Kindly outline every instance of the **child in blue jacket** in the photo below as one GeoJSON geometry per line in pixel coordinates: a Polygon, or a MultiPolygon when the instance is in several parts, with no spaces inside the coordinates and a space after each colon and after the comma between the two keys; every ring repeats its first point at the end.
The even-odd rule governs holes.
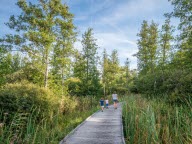
{"type": "Polygon", "coordinates": [[[102,112],[103,112],[104,108],[104,99],[102,97],[100,100],[100,104],[102,112]]]}

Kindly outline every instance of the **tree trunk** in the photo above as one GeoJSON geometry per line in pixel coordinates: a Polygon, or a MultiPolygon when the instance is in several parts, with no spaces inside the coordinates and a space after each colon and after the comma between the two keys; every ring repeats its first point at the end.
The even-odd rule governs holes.
{"type": "Polygon", "coordinates": [[[64,94],[64,71],[62,67],[62,97],[64,94]]]}
{"type": "Polygon", "coordinates": [[[47,53],[46,55],[45,63],[45,67],[44,80],[44,87],[47,88],[48,84],[48,69],[49,59],[47,53]]]}

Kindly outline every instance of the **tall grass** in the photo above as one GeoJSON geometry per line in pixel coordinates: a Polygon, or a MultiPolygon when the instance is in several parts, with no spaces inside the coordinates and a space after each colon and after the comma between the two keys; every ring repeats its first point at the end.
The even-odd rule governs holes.
{"type": "Polygon", "coordinates": [[[140,144],[138,143],[147,144],[151,143],[158,144],[192,144],[192,106],[190,102],[187,106],[182,106],[170,105],[161,100],[148,100],[138,95],[132,95],[130,96],[124,97],[123,113],[124,129],[125,139],[126,143],[135,144],[140,144]]]}
{"type": "MultiPolygon", "coordinates": [[[[80,123],[90,115],[98,109],[97,106],[97,101],[94,97],[91,102],[90,102],[90,98],[85,97],[83,98],[76,98],[79,103],[77,107],[69,112],[62,113],[58,111],[55,115],[46,117],[47,118],[42,119],[38,119],[36,118],[38,114],[39,113],[32,113],[28,114],[24,113],[16,113],[11,121],[11,123],[7,124],[5,122],[7,113],[2,113],[4,112],[0,111],[0,116],[1,120],[3,117],[3,121],[0,124],[0,144],[39,144],[58,144],[60,140],[61,140],[73,129],[80,123]],[[92,108],[90,104],[90,103],[93,103],[92,104],[92,108]]],[[[40,109],[39,112],[41,112],[40,109]]]]}

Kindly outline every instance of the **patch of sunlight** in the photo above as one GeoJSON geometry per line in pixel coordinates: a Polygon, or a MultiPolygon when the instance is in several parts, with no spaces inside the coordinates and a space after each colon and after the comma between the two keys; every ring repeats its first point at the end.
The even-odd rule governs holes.
{"type": "Polygon", "coordinates": [[[80,117],[78,118],[76,118],[70,121],[71,124],[75,124],[80,123],[82,122],[82,118],[80,117]]]}
{"type": "Polygon", "coordinates": [[[76,118],[75,122],[76,121],[78,123],[82,122],[82,118],[76,118]]]}
{"type": "Polygon", "coordinates": [[[91,118],[85,121],[99,122],[102,122],[102,120],[97,118],[91,118]]]}

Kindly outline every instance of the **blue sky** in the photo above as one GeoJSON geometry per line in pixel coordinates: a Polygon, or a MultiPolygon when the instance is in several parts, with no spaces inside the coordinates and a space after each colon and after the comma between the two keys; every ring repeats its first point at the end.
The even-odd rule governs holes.
{"type": "MultiPolygon", "coordinates": [[[[109,55],[113,49],[117,49],[119,56],[120,64],[123,65],[126,59],[129,58],[131,62],[130,64],[130,68],[133,69],[137,67],[137,62],[136,58],[131,55],[135,54],[138,50],[136,45],[138,37],[136,36],[140,29],[142,21],[146,20],[150,22],[153,20],[161,26],[164,22],[165,18],[162,14],[173,11],[173,7],[168,0],[62,0],[69,5],[71,12],[75,15],[74,22],[78,29],[79,34],[78,37],[79,41],[74,44],[77,49],[81,49],[81,42],[80,42],[82,34],[87,28],[92,27],[94,30],[94,35],[97,40],[97,43],[99,47],[99,53],[100,55],[105,47],[109,55]]],[[[13,32],[7,28],[4,23],[8,22],[10,15],[16,15],[20,14],[20,10],[15,4],[18,0],[1,0],[0,7],[0,38],[7,33],[13,32]]],[[[178,25],[178,19],[172,19],[172,25],[178,25]]],[[[33,3],[38,1],[36,0],[26,0],[33,3]]]]}

